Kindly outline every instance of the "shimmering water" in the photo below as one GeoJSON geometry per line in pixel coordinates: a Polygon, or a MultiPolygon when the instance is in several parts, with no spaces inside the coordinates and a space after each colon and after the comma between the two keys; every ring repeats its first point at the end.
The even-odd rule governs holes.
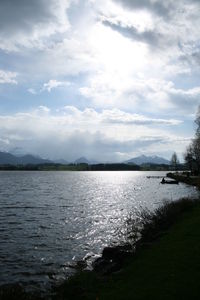
{"type": "Polygon", "coordinates": [[[163,199],[175,200],[183,196],[193,196],[197,195],[196,189],[183,184],[175,185],[159,185],[160,179],[147,179],[146,175],[164,175],[166,172],[29,172],[7,172],[0,172],[0,284],[20,282],[29,287],[39,287],[48,288],[51,283],[68,275],[72,270],[69,265],[74,261],[79,260],[86,256],[93,258],[101,252],[104,246],[111,244],[116,238],[116,229],[123,225],[124,220],[130,211],[146,208],[153,209],[162,203],[163,199]]]}

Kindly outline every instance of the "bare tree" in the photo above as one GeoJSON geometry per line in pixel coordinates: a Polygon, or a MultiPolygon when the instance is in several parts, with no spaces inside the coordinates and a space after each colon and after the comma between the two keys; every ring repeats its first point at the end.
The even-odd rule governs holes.
{"type": "Polygon", "coordinates": [[[196,116],[195,122],[197,126],[196,133],[196,137],[199,138],[200,136],[200,107],[199,105],[198,110],[196,116]]]}
{"type": "Polygon", "coordinates": [[[184,159],[189,169],[192,173],[195,169],[195,161],[193,148],[191,143],[187,148],[185,153],[184,155],[184,159]]]}
{"type": "Polygon", "coordinates": [[[195,168],[199,175],[200,171],[200,137],[196,137],[193,141],[192,143],[193,151],[193,155],[194,161],[196,164],[196,168],[195,168]]]}
{"type": "Polygon", "coordinates": [[[188,165],[188,166],[192,172],[200,173],[200,105],[199,107],[196,116],[195,122],[197,126],[195,136],[188,148],[187,148],[186,152],[184,156],[185,160],[188,165]]]}
{"type": "Polygon", "coordinates": [[[179,163],[179,160],[177,155],[175,151],[172,155],[171,160],[171,164],[174,170],[178,170],[177,169],[179,163]]]}

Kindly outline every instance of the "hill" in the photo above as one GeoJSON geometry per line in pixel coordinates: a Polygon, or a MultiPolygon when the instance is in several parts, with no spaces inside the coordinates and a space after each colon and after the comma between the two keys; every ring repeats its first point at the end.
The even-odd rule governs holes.
{"type": "Polygon", "coordinates": [[[49,160],[40,158],[30,154],[24,155],[19,157],[7,152],[0,152],[0,165],[26,165],[31,164],[36,165],[38,164],[53,163],[49,160]]]}
{"type": "Polygon", "coordinates": [[[170,161],[169,161],[164,158],[157,156],[148,156],[143,155],[136,157],[128,160],[123,163],[128,164],[134,164],[139,165],[146,164],[150,163],[148,164],[158,164],[163,165],[161,164],[169,165],[170,163],[170,161]]]}
{"type": "Polygon", "coordinates": [[[90,162],[87,158],[83,157],[81,157],[77,159],[74,161],[74,164],[80,164],[85,163],[86,164],[90,164],[90,162]]]}

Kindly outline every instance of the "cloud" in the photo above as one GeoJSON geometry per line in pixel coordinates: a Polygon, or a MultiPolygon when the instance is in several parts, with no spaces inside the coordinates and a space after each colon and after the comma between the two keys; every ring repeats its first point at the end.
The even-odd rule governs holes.
{"type": "Polygon", "coordinates": [[[123,81],[123,78],[118,78],[118,74],[113,74],[112,78],[99,74],[93,77],[87,86],[80,88],[81,95],[90,99],[92,103],[99,107],[105,107],[109,108],[114,106],[121,109],[130,109],[131,106],[136,111],[140,109],[142,103],[142,110],[146,113],[152,112],[157,113],[165,112],[174,115],[180,115],[184,112],[191,113],[195,112],[199,103],[200,89],[199,85],[193,88],[185,89],[176,88],[173,82],[162,79],[154,78],[149,79],[137,77],[123,81]]]}
{"type": "MultiPolygon", "coordinates": [[[[8,115],[0,116],[0,144],[4,150],[8,150],[16,148],[24,149],[24,152],[31,153],[51,158],[64,158],[71,161],[83,155],[89,158],[106,161],[111,160],[120,161],[122,153],[124,158],[128,158],[132,155],[143,152],[150,153],[154,147],[163,148],[166,146],[170,149],[175,146],[170,142],[179,140],[178,145],[180,147],[181,136],[177,137],[169,133],[165,128],[166,125],[178,125],[179,121],[169,120],[158,120],[146,118],[143,116],[133,115],[117,110],[107,110],[100,112],[95,111],[94,109],[88,108],[82,111],[73,106],[68,106],[53,113],[47,106],[41,106],[33,111],[8,115]],[[163,129],[159,127],[153,127],[153,125],[162,125],[163,129]]],[[[183,135],[182,140],[186,139],[183,135]]],[[[182,147],[186,144],[185,140],[182,147]]]]}
{"type": "Polygon", "coordinates": [[[127,113],[117,109],[112,109],[114,110],[104,110],[102,114],[102,118],[104,121],[105,122],[116,124],[120,124],[131,125],[135,124],[140,125],[178,125],[182,123],[182,121],[173,119],[158,119],[146,117],[142,115],[137,114],[133,114],[127,113]]]}
{"type": "Polygon", "coordinates": [[[192,62],[192,67],[195,68],[195,64],[199,59],[199,37],[198,28],[200,24],[200,18],[198,13],[200,6],[200,2],[189,0],[183,2],[181,1],[173,1],[169,0],[165,1],[158,1],[144,0],[140,1],[136,0],[115,0],[114,3],[121,5],[122,10],[118,9],[112,9],[105,11],[101,10],[101,20],[104,25],[109,27],[123,35],[125,37],[137,42],[144,43],[149,46],[153,60],[155,55],[160,55],[165,62],[165,66],[177,66],[181,69],[186,69],[186,61],[189,70],[192,62]],[[189,54],[187,49],[193,47],[193,51],[189,54]]]}
{"type": "Polygon", "coordinates": [[[17,82],[15,78],[17,77],[17,73],[8,71],[0,70],[0,84],[6,84],[4,83],[13,84],[17,84],[17,82]]]}
{"type": "Polygon", "coordinates": [[[142,10],[149,10],[153,13],[160,16],[164,17],[168,17],[172,11],[173,7],[174,1],[169,0],[163,1],[157,0],[153,1],[149,0],[114,0],[116,3],[120,3],[121,5],[132,9],[142,10]]]}
{"type": "MultiPolygon", "coordinates": [[[[104,0],[100,1],[54,0],[17,1],[3,0],[0,3],[0,38],[1,60],[0,83],[18,83],[17,94],[12,93],[12,86],[1,85],[1,96],[5,117],[0,133],[1,143],[9,140],[9,145],[22,147],[31,152],[31,146],[38,153],[62,156],[78,156],[82,144],[86,155],[94,156],[96,150],[98,158],[104,152],[105,159],[114,155],[116,159],[122,154],[126,156],[138,152],[155,152],[159,151],[165,152],[167,147],[175,147],[180,153],[183,146],[177,137],[181,131],[184,139],[185,118],[194,113],[199,102],[199,56],[199,27],[200,23],[199,8],[199,1],[191,0],[182,1],[134,0],[104,0]],[[5,111],[11,107],[12,102],[12,111],[19,111],[19,106],[25,113],[11,115],[5,111]],[[60,97],[65,109],[59,109],[57,100],[60,97]],[[41,106],[35,110],[27,112],[24,106],[29,107],[41,106]],[[55,112],[44,107],[44,103],[54,106],[55,112]],[[56,145],[61,151],[57,153],[56,145]],[[4,68],[13,72],[3,71],[4,68]],[[64,87],[64,93],[59,92],[64,87]],[[55,145],[50,146],[55,139],[55,145]],[[77,108],[72,102],[76,101],[77,108]]],[[[187,140],[183,140],[184,146],[187,140]]]]}
{"type": "Polygon", "coordinates": [[[53,79],[49,80],[48,82],[44,83],[41,89],[37,90],[33,88],[30,88],[27,90],[30,94],[35,95],[39,94],[45,91],[48,91],[49,93],[54,89],[56,89],[62,87],[68,87],[72,84],[68,81],[60,81],[53,79]]]}
{"type": "Polygon", "coordinates": [[[33,42],[38,42],[38,46],[41,41],[39,41],[41,37],[48,37],[56,33],[63,32],[69,28],[69,24],[67,16],[66,11],[70,4],[70,1],[60,0],[48,0],[50,1],[42,0],[36,0],[32,1],[20,0],[17,1],[13,0],[0,0],[0,34],[1,48],[8,51],[13,50],[17,50],[21,46],[27,46],[29,47],[34,45],[33,42]]]}
{"type": "Polygon", "coordinates": [[[180,109],[180,110],[189,111],[196,110],[199,104],[200,91],[200,87],[195,87],[187,90],[179,89],[173,87],[168,90],[168,92],[169,96],[173,105],[180,109]]]}
{"type": "Polygon", "coordinates": [[[176,17],[177,11],[182,14],[183,14],[184,10],[187,9],[191,9],[191,7],[199,8],[200,2],[199,4],[199,0],[185,0],[184,3],[180,0],[175,1],[171,0],[159,1],[161,0],[112,0],[115,2],[126,8],[134,10],[145,10],[149,11],[156,16],[163,18],[166,18],[166,21],[169,21],[169,19],[176,17]]]}
{"type": "Polygon", "coordinates": [[[161,34],[156,32],[155,30],[148,30],[141,32],[136,29],[138,28],[132,27],[125,27],[121,25],[117,24],[110,23],[109,21],[104,21],[103,24],[110,27],[114,30],[120,33],[126,37],[130,38],[136,41],[143,42],[153,46],[158,46],[161,39],[161,38],[164,40],[161,34]]]}
{"type": "Polygon", "coordinates": [[[55,89],[59,87],[68,87],[70,84],[70,82],[66,81],[59,81],[52,79],[50,80],[46,83],[43,84],[43,87],[41,91],[46,91],[51,92],[52,89],[55,89]]]}
{"type": "Polygon", "coordinates": [[[32,88],[29,88],[27,91],[32,94],[35,95],[37,94],[36,90],[32,88]]]}
{"type": "Polygon", "coordinates": [[[87,124],[93,124],[94,127],[96,123],[97,124],[105,124],[115,124],[128,126],[129,125],[160,125],[175,126],[181,124],[182,122],[181,120],[171,119],[166,119],[152,118],[146,117],[143,115],[136,114],[132,113],[133,114],[117,109],[103,110],[100,112],[98,112],[92,108],[87,108],[83,110],[80,110],[73,106],[65,106],[64,109],[64,113],[68,116],[72,116],[74,121],[81,124],[83,123],[87,124]]]}

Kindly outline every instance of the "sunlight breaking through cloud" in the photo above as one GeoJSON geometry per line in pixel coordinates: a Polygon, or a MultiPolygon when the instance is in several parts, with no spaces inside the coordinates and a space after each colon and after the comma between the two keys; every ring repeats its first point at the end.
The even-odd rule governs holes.
{"type": "MultiPolygon", "coordinates": [[[[115,159],[118,157],[116,153],[147,153],[152,152],[170,156],[173,151],[182,153],[194,131],[193,121],[196,110],[199,104],[200,86],[200,69],[199,24],[200,26],[199,2],[194,0],[179,1],[122,0],[83,0],[35,1],[30,3],[26,1],[3,0],[0,4],[0,58],[0,84],[1,118],[5,118],[4,130],[1,131],[0,140],[6,148],[9,145],[21,147],[26,151],[44,152],[44,141],[48,151],[50,142],[55,138],[59,149],[63,145],[61,141],[68,139],[73,144],[69,146],[72,152],[77,149],[77,142],[74,136],[76,130],[82,136],[88,137],[88,143],[80,138],[88,152],[95,139],[107,145],[105,151],[114,153],[115,159]],[[162,141],[180,138],[184,143],[175,143],[166,152],[166,144],[159,141],[163,135],[162,141]],[[27,136],[22,134],[20,124],[29,117],[28,127],[30,131],[27,136]],[[129,144],[124,151],[119,150],[115,140],[129,144]],[[154,144],[147,147],[145,137],[153,137],[154,144]],[[38,148],[33,144],[39,142],[43,144],[43,148],[38,148]],[[136,139],[138,143],[130,143],[136,139]],[[17,145],[12,141],[17,140],[17,145]]],[[[57,155],[52,150],[50,156],[57,155]]],[[[101,159],[102,152],[97,155],[101,159]]]]}

